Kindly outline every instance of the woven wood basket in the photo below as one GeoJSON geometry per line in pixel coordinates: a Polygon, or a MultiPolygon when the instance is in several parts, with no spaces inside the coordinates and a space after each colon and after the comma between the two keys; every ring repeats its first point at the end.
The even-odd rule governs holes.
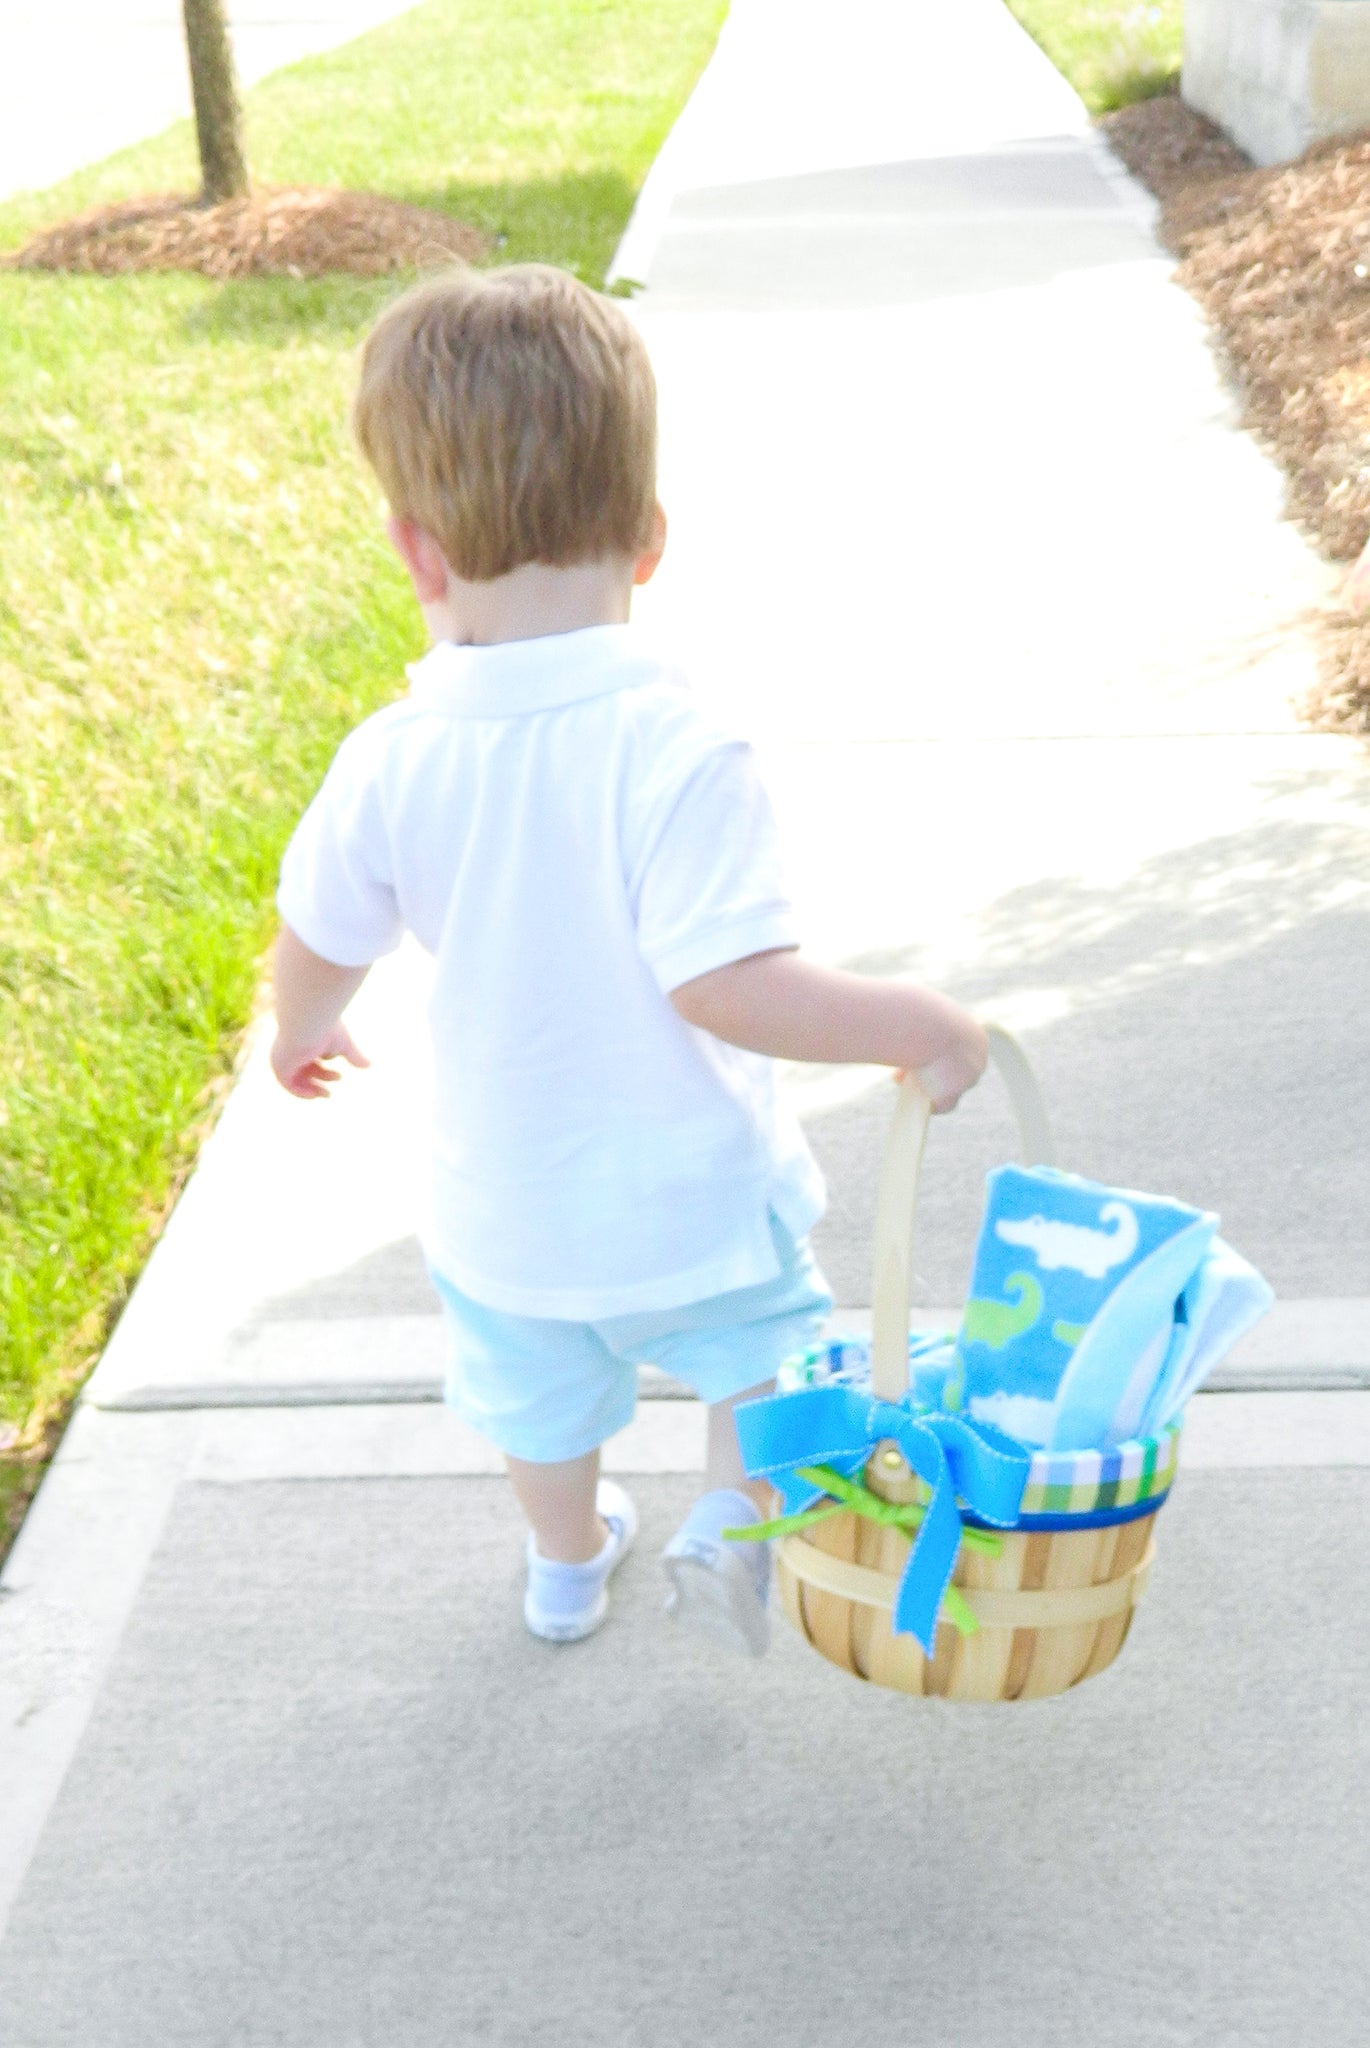
{"type": "MultiPolygon", "coordinates": [[[[963,1545],[953,1577],[978,1623],[975,1634],[963,1635],[947,1621],[939,1624],[931,1661],[912,1637],[893,1633],[891,1619],[897,1585],[912,1543],[904,1533],[846,1511],[780,1540],[776,1562],[780,1601],[790,1621],[824,1657],[860,1678],[911,1694],[981,1703],[1053,1696],[1104,1670],[1120,1652],[1150,1571],[1157,1505],[1150,1513],[1124,1507],[1111,1524],[1047,1530],[1003,1532],[993,1557],[963,1545]]],[[[908,1343],[914,1210],[930,1106],[911,1077],[903,1082],[882,1172],[876,1228],[870,1390],[879,1398],[898,1402],[908,1391],[908,1343]]],[[[991,1052],[1013,1099],[1027,1164],[1051,1164],[1053,1148],[1041,1096],[1024,1053],[1006,1033],[990,1029],[991,1052]]],[[[888,1500],[905,1503],[920,1498],[920,1484],[893,1441],[878,1445],[864,1471],[865,1485],[888,1500]]]]}

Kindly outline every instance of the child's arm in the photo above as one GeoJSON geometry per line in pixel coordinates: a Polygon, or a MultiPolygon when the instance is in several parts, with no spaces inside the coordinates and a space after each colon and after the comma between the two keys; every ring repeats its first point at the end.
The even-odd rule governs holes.
{"type": "Polygon", "coordinates": [[[700,976],[672,990],[670,1001],[686,1022],[745,1049],[797,1061],[870,1063],[915,1070],[936,1111],[947,1111],[982,1076],[987,1060],[986,1035],[974,1016],[948,997],[924,987],[827,968],[787,950],[758,953],[700,976]]]}
{"type": "Polygon", "coordinates": [[[338,1077],[337,1070],[322,1063],[340,1057],[359,1069],[370,1065],[340,1021],[343,1011],[366,977],[368,967],[342,967],[322,958],[305,945],[288,926],[282,926],[274,957],[274,987],[277,1033],[270,1055],[275,1078],[292,1094],[305,1100],[323,1097],[338,1077]]]}

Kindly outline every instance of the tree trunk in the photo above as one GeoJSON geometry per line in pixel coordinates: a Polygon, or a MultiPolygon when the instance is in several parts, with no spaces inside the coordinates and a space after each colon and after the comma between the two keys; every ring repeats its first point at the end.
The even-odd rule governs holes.
{"type": "Polygon", "coordinates": [[[249,176],[242,140],[242,122],[232,49],[224,14],[223,0],[183,0],[183,13],[203,182],[202,199],[207,206],[248,193],[249,176]]]}

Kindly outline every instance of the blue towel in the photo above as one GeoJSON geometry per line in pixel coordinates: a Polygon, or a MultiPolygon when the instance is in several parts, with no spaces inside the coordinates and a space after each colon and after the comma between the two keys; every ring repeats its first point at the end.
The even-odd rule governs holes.
{"type": "Polygon", "coordinates": [[[1161,1374],[1139,1389],[1135,1415],[1130,1409],[1119,1418],[1136,1435],[1156,1434],[1181,1413],[1186,1402],[1232,1345],[1274,1304],[1273,1291],[1260,1273],[1217,1237],[1177,1304],[1174,1333],[1161,1374]]]}
{"type": "Polygon", "coordinates": [[[1006,1167],[991,1173],[970,1291],[952,1368],[942,1392],[943,1405],[994,1425],[1029,1444],[1078,1449],[1114,1441],[1114,1417],[1130,1387],[1148,1394],[1172,1352],[1176,1303],[1208,1253],[1218,1219],[1179,1202],[1107,1186],[1050,1169],[1006,1167]]]}

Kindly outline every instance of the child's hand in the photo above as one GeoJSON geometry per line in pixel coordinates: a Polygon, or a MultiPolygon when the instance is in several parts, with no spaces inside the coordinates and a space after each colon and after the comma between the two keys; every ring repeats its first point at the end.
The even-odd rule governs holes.
{"type": "Polygon", "coordinates": [[[326,1097],[339,1076],[337,1069],[324,1063],[330,1060],[343,1059],[356,1068],[366,1069],[371,1063],[360,1051],[343,1025],[339,1023],[312,1044],[293,1042],[278,1030],[270,1055],[273,1072],[280,1083],[290,1094],[302,1099],[326,1097]]]}
{"type": "Polygon", "coordinates": [[[934,1113],[946,1113],[955,1108],[963,1095],[978,1082],[984,1071],[986,1058],[982,1057],[977,1063],[960,1054],[949,1054],[917,1071],[916,1078],[931,1102],[934,1113]]]}
{"type": "Polygon", "coordinates": [[[975,1017],[957,1005],[947,1005],[952,1014],[946,1047],[933,1060],[914,1070],[916,1079],[931,1103],[934,1113],[945,1113],[955,1108],[962,1095],[977,1083],[984,1073],[988,1060],[988,1042],[983,1028],[975,1017]]]}
{"type": "Polygon", "coordinates": [[[339,1074],[323,1062],[340,1058],[361,1069],[369,1065],[341,1021],[342,1013],[365,979],[367,967],[348,967],[332,963],[312,951],[287,925],[282,927],[274,954],[274,986],[277,1032],[270,1056],[273,1072],[283,1088],[300,1099],[325,1098],[339,1074]]]}

